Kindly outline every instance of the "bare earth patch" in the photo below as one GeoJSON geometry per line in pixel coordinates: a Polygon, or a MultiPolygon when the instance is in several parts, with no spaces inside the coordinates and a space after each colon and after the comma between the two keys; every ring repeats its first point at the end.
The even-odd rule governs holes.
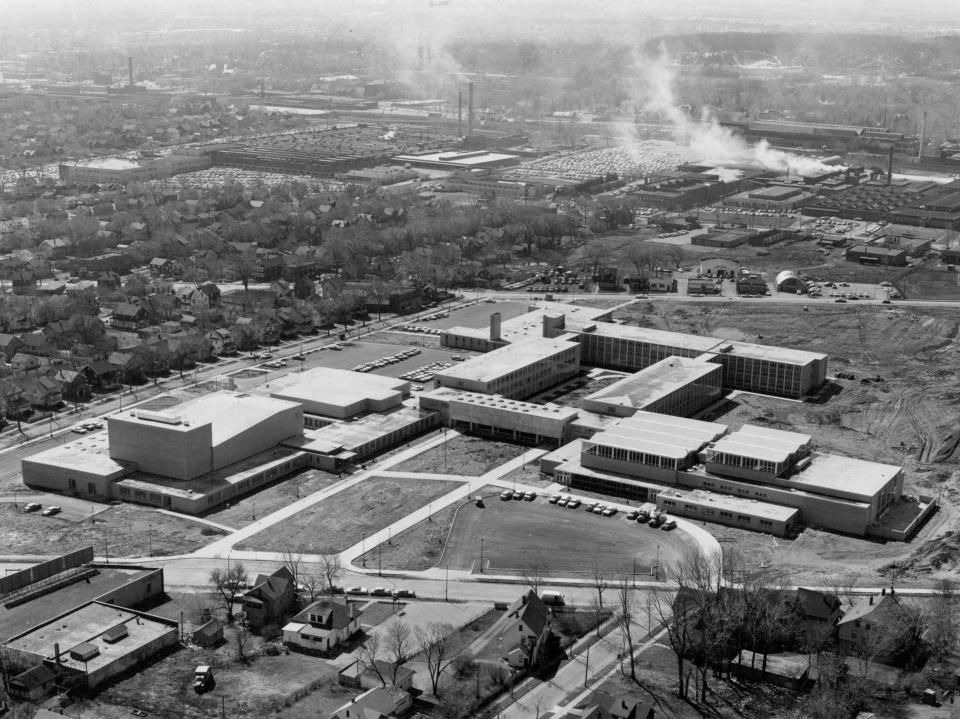
{"type": "Polygon", "coordinates": [[[446,450],[443,443],[391,468],[397,471],[435,473],[451,473],[468,476],[481,476],[527,450],[522,446],[475,437],[457,435],[446,441],[446,450]]]}

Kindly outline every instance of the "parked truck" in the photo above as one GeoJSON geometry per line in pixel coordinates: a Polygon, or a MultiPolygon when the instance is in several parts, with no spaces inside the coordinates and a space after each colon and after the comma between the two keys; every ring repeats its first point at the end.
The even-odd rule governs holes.
{"type": "Polygon", "coordinates": [[[215,682],[213,675],[212,668],[207,665],[198,665],[195,670],[193,685],[194,691],[199,694],[207,691],[213,688],[215,682]]]}
{"type": "Polygon", "coordinates": [[[556,592],[546,591],[541,593],[541,599],[546,605],[559,607],[565,605],[565,601],[563,595],[556,592]]]}

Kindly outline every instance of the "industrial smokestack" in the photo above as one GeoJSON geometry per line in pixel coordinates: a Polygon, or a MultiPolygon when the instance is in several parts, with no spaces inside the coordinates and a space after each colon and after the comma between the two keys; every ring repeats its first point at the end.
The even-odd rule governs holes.
{"type": "Polygon", "coordinates": [[[458,124],[457,137],[463,137],[462,122],[462,89],[458,93],[458,124]]]}
{"type": "Polygon", "coordinates": [[[61,663],[61,659],[59,643],[54,643],[54,653],[56,665],[61,663]]]}
{"type": "Polygon", "coordinates": [[[886,184],[888,187],[892,182],[893,167],[894,157],[894,147],[892,144],[889,150],[889,154],[886,184]]]}
{"type": "Polygon", "coordinates": [[[472,136],[474,116],[474,84],[472,81],[468,83],[468,114],[467,135],[468,137],[472,136]]]}
{"type": "Polygon", "coordinates": [[[133,69],[133,65],[132,56],[128,56],[128,63],[129,85],[132,87],[134,84],[133,69]]]}
{"type": "Polygon", "coordinates": [[[923,149],[925,138],[925,127],[927,115],[927,111],[924,111],[922,116],[920,132],[920,140],[918,150],[918,155],[917,157],[918,161],[922,161],[923,153],[923,149]]]}

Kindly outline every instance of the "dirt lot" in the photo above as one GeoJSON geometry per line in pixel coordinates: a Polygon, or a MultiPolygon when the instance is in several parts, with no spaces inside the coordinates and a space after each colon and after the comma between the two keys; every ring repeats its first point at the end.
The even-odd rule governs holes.
{"type": "MultiPolygon", "coordinates": [[[[960,310],[948,308],[860,307],[810,306],[810,311],[786,305],[661,305],[656,313],[643,311],[643,324],[673,330],[725,336],[739,336],[750,341],[829,353],[831,374],[840,370],[854,373],[856,380],[834,380],[823,401],[801,403],[747,394],[738,395],[715,420],[736,427],[748,422],[809,434],[821,450],[905,467],[906,491],[943,497],[942,509],[911,542],[883,544],[809,532],[792,546],[804,549],[782,550],[775,556],[798,581],[804,581],[804,572],[826,569],[819,562],[834,562],[869,581],[883,565],[900,557],[910,557],[899,573],[954,577],[960,565],[956,508],[960,501],[960,403],[960,380],[953,370],[960,358],[960,310]],[[861,558],[851,566],[851,557],[861,558]],[[871,381],[879,375],[884,381],[871,381]]],[[[616,315],[621,318],[642,310],[629,309],[616,315]]],[[[729,534],[722,527],[714,533],[729,534]]]]}
{"type": "Polygon", "coordinates": [[[372,534],[418,508],[456,488],[461,483],[454,481],[419,480],[373,477],[326,499],[283,522],[274,525],[238,545],[238,549],[279,551],[286,547],[301,547],[305,553],[322,553],[339,552],[361,541],[364,534],[372,534]]]}
{"type": "Polygon", "coordinates": [[[445,452],[443,445],[439,445],[392,468],[397,471],[435,473],[452,473],[468,476],[479,476],[522,454],[527,449],[522,446],[474,437],[458,435],[450,438],[446,443],[445,452]]]}
{"type": "Polygon", "coordinates": [[[314,686],[324,688],[307,698],[315,713],[318,700],[326,696],[332,700],[331,711],[346,701],[350,694],[336,686],[336,670],[324,660],[299,654],[254,657],[249,663],[237,662],[235,642],[232,629],[227,629],[227,642],[213,651],[190,647],[181,649],[155,662],[148,668],[107,688],[98,698],[99,703],[146,710],[151,715],[199,718],[217,715],[221,710],[221,698],[225,697],[224,710],[231,716],[260,716],[277,711],[314,686]],[[197,695],[191,688],[193,670],[199,663],[213,666],[216,685],[212,691],[197,695]]]}
{"type": "Polygon", "coordinates": [[[241,528],[251,523],[257,517],[262,517],[301,498],[325,488],[339,480],[335,474],[314,469],[310,469],[292,476],[287,477],[228,506],[205,515],[206,518],[233,528],[241,528]]]}
{"type": "MultiPolygon", "coordinates": [[[[395,570],[421,571],[435,566],[440,558],[443,548],[458,509],[463,503],[458,503],[447,507],[433,514],[429,521],[424,521],[393,537],[389,543],[384,543],[358,558],[357,563],[365,562],[367,566],[377,566],[379,562],[383,568],[395,570]]],[[[478,494],[492,501],[499,495],[500,487],[486,486],[478,494]]]]}
{"type": "Polygon", "coordinates": [[[583,372],[575,378],[559,386],[550,389],[536,396],[528,401],[540,403],[553,402],[568,407],[581,409],[584,398],[618,381],[627,375],[623,373],[592,370],[588,372],[583,372]]]}
{"type": "Polygon", "coordinates": [[[542,567],[544,572],[557,571],[565,574],[590,573],[595,565],[610,573],[631,573],[635,562],[640,566],[653,564],[659,549],[660,561],[664,566],[673,563],[688,549],[696,546],[692,539],[681,531],[665,532],[627,521],[622,513],[609,518],[585,512],[583,508],[565,509],[547,503],[543,496],[533,502],[489,500],[483,509],[468,504],[459,512],[440,563],[449,562],[450,568],[469,569],[479,566],[481,538],[485,571],[500,573],[532,567],[542,567]]]}
{"type": "Polygon", "coordinates": [[[126,504],[113,506],[96,515],[95,521],[73,522],[53,517],[41,517],[39,513],[23,514],[12,504],[0,504],[0,544],[9,554],[48,554],[65,549],[93,545],[98,556],[108,552],[110,557],[129,556],[147,556],[152,545],[153,556],[159,556],[189,553],[211,542],[224,532],[196,522],[160,513],[152,509],[126,504]]]}

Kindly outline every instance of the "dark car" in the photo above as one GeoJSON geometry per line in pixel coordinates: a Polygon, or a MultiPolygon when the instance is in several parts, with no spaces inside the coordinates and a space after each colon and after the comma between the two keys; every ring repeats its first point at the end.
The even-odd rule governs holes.
{"type": "Polygon", "coordinates": [[[649,520],[648,525],[653,528],[659,528],[663,524],[665,520],[662,516],[658,515],[649,520]]]}

